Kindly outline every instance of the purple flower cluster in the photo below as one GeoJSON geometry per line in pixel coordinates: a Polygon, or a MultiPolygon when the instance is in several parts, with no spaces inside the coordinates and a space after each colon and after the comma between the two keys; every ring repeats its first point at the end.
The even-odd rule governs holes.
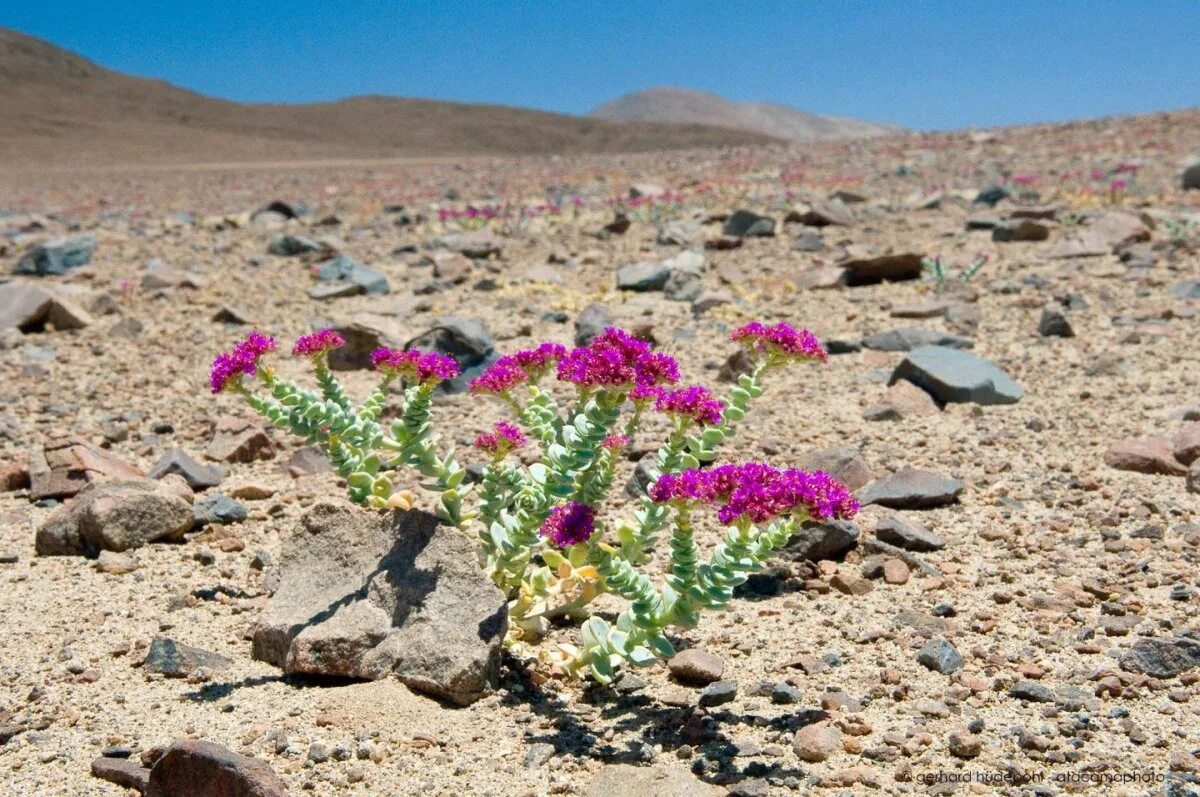
{"type": "Polygon", "coordinates": [[[253,330],[245,340],[237,344],[231,352],[218,354],[213,362],[210,374],[210,384],[213,395],[222,392],[229,384],[240,381],[241,376],[256,374],[259,358],[277,348],[275,339],[253,330]]]}
{"type": "Polygon", "coordinates": [[[557,378],[587,388],[623,389],[638,386],[645,388],[677,382],[679,375],[678,364],[669,356],[651,352],[649,344],[618,328],[607,328],[586,346],[573,349],[562,358],[558,365],[557,378]]]}
{"type": "Polygon", "coordinates": [[[451,357],[435,352],[422,352],[418,350],[398,350],[379,348],[372,353],[371,361],[376,370],[399,377],[413,379],[421,383],[451,379],[459,375],[460,369],[456,361],[451,357]]]}
{"type": "Polygon", "coordinates": [[[627,435],[619,434],[610,434],[602,441],[601,446],[605,449],[611,451],[617,451],[626,448],[630,443],[630,439],[627,435]]]}
{"type": "Polygon", "coordinates": [[[519,428],[510,423],[501,421],[496,423],[493,432],[480,434],[474,441],[474,446],[497,457],[502,457],[512,450],[521,447],[527,442],[527,438],[519,428]]]}
{"type": "Polygon", "coordinates": [[[708,389],[702,386],[695,385],[676,389],[659,391],[655,404],[656,411],[688,418],[702,426],[722,423],[725,404],[714,397],[708,389]]]}
{"type": "Polygon", "coordinates": [[[779,355],[792,360],[817,360],[825,363],[828,357],[827,352],[816,336],[807,330],[796,330],[784,321],[771,326],[755,321],[734,330],[730,337],[732,341],[740,343],[753,350],[779,355]]]}
{"type": "Polygon", "coordinates": [[[560,344],[547,342],[533,349],[522,350],[500,357],[482,374],[471,382],[470,391],[476,394],[500,395],[524,383],[537,380],[558,363],[566,353],[566,348],[560,344]]]}
{"type": "Polygon", "coordinates": [[[541,536],[560,548],[585,542],[591,537],[595,529],[595,510],[590,506],[577,501],[571,501],[554,508],[538,531],[541,536]]]}
{"type": "Polygon", "coordinates": [[[341,335],[332,329],[326,328],[311,334],[302,336],[296,341],[292,349],[292,355],[299,356],[314,357],[343,346],[346,342],[341,335]]]}
{"type": "Polygon", "coordinates": [[[801,511],[814,520],[823,521],[835,518],[848,519],[857,513],[859,505],[845,486],[827,473],[792,469],[780,470],[761,463],[746,463],[739,465],[727,465],[707,470],[690,469],[676,474],[664,474],[650,489],[650,496],[655,502],[692,501],[717,506],[720,523],[731,524],[744,516],[755,523],[765,523],[776,517],[801,511]]]}

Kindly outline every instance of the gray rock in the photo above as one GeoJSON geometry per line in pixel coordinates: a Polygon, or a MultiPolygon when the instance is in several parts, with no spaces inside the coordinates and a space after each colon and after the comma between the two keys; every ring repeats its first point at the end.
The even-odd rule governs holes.
{"type": "Polygon", "coordinates": [[[795,687],[785,682],[781,682],[771,687],[770,696],[772,703],[782,705],[789,705],[798,703],[803,700],[803,693],[795,687]]]}
{"type": "Polygon", "coordinates": [[[989,361],[970,353],[939,346],[924,346],[911,351],[893,372],[889,384],[906,379],[929,393],[940,403],[970,402],[985,405],[1016,403],[1023,395],[1022,389],[1005,373],[989,361]]]}
{"type": "Polygon", "coordinates": [[[203,526],[212,524],[221,525],[236,523],[243,521],[248,517],[247,509],[243,504],[224,494],[213,494],[195,502],[192,506],[197,526],[203,526]]]}
{"type": "Polygon", "coordinates": [[[738,237],[772,237],[775,233],[775,220],[748,210],[741,209],[733,212],[726,220],[722,231],[724,235],[738,237]]]}
{"type": "Polygon", "coordinates": [[[1184,637],[1159,638],[1161,637],[1139,639],[1120,659],[1120,665],[1125,670],[1146,674],[1156,678],[1171,678],[1192,669],[1200,666],[1200,640],[1184,637]]]}
{"type": "Polygon", "coordinates": [[[693,245],[699,240],[702,229],[701,225],[698,221],[676,220],[665,223],[658,232],[657,241],[658,245],[673,245],[685,247],[693,245]]]}
{"type": "Polygon", "coordinates": [[[219,671],[232,665],[232,660],[219,654],[183,644],[167,637],[154,637],[142,665],[143,669],[148,672],[158,673],[168,677],[187,677],[202,667],[211,671],[219,671]]]}
{"type": "Polygon", "coordinates": [[[327,324],[345,339],[345,345],[330,352],[328,358],[330,369],[336,371],[363,370],[372,368],[370,357],[374,350],[381,347],[394,348],[400,345],[401,328],[393,319],[375,316],[369,318],[359,314],[353,318],[327,324]]]}
{"type": "Polygon", "coordinates": [[[671,269],[663,262],[641,261],[618,269],[617,277],[617,289],[641,292],[655,291],[663,289],[671,275],[671,269]]]}
{"type": "Polygon", "coordinates": [[[276,199],[259,208],[252,214],[252,218],[261,214],[272,213],[276,214],[284,219],[299,219],[311,215],[311,208],[305,203],[301,201],[276,199]]]}
{"type": "Polygon", "coordinates": [[[87,312],[70,300],[58,296],[39,286],[18,282],[0,285],[0,330],[15,328],[26,334],[43,331],[50,325],[57,330],[83,329],[91,324],[93,319],[87,312]]]}
{"type": "Polygon", "coordinates": [[[1044,337],[1074,337],[1074,331],[1064,311],[1057,307],[1045,307],[1038,322],[1038,334],[1044,337]]]}
{"type": "Polygon", "coordinates": [[[386,277],[377,271],[345,255],[340,255],[321,264],[316,273],[316,278],[322,282],[335,282],[357,286],[359,292],[374,295],[388,294],[390,290],[386,277]]]}
{"type": "Polygon", "coordinates": [[[200,491],[219,485],[224,479],[226,472],[225,467],[214,465],[204,465],[196,461],[183,449],[176,447],[166,452],[150,469],[148,476],[153,479],[160,479],[171,473],[180,475],[194,491],[200,491]]]}
{"type": "Polygon", "coordinates": [[[819,233],[811,232],[805,232],[798,235],[794,240],[792,246],[792,251],[805,252],[820,252],[825,251],[826,247],[824,240],[819,233]]]}
{"type": "Polygon", "coordinates": [[[434,516],[419,511],[379,513],[343,504],[322,503],[306,512],[279,561],[280,582],[254,632],[253,656],[292,673],[376,679],[393,674],[412,688],[465,706],[494,688],[498,677],[500,650],[507,627],[506,598],[478,567],[474,547],[459,530],[440,525],[434,516]]]}
{"type": "Polygon", "coordinates": [[[942,538],[915,521],[908,521],[895,516],[888,516],[880,520],[875,530],[875,536],[884,542],[910,551],[927,552],[939,550],[945,547],[946,543],[942,538]]]}
{"type": "Polygon", "coordinates": [[[852,491],[863,487],[874,478],[874,474],[858,449],[851,446],[832,446],[806,451],[798,457],[796,467],[804,470],[825,472],[833,476],[844,484],[852,491]]]}
{"type": "Polygon", "coordinates": [[[483,229],[460,233],[448,233],[433,239],[432,248],[441,248],[460,253],[470,258],[483,259],[500,255],[502,250],[500,243],[490,231],[483,229]]]}
{"type": "Polygon", "coordinates": [[[799,205],[792,209],[785,217],[784,222],[794,222],[813,227],[823,227],[833,225],[850,226],[855,223],[854,211],[839,199],[832,199],[828,201],[818,201],[808,205],[799,205]]]}
{"type": "Polygon", "coordinates": [[[1011,198],[1011,194],[1004,186],[993,184],[987,186],[979,191],[973,201],[976,204],[983,204],[993,208],[1002,200],[1011,198]]]}
{"type": "Polygon", "coordinates": [[[96,246],[95,238],[89,234],[76,236],[55,238],[33,246],[21,257],[14,268],[13,273],[18,274],[45,276],[50,275],[59,276],[64,275],[70,270],[90,263],[96,246]]]}
{"type": "Polygon", "coordinates": [[[295,256],[307,253],[322,251],[323,247],[320,243],[309,238],[287,234],[275,236],[269,243],[267,250],[269,254],[279,256],[295,256]]]}
{"type": "Polygon", "coordinates": [[[862,505],[874,504],[897,509],[922,509],[938,507],[954,503],[965,488],[965,482],[928,471],[907,467],[897,472],[872,482],[856,494],[862,505]]]}
{"type": "Polygon", "coordinates": [[[1009,690],[1008,694],[1013,697],[1028,702],[1050,703],[1054,701],[1054,696],[1050,689],[1043,685],[1033,681],[1024,680],[1016,683],[1009,690]]]}
{"type": "Polygon", "coordinates": [[[947,675],[954,673],[962,667],[963,661],[961,656],[953,644],[943,638],[934,638],[925,643],[918,652],[916,661],[929,669],[947,675]]]}
{"type": "Polygon", "coordinates": [[[530,745],[524,758],[523,764],[526,769],[535,769],[539,768],[548,762],[553,756],[555,752],[554,745],[547,743],[535,743],[530,745]]]}
{"type": "Polygon", "coordinates": [[[1200,280],[1186,280],[1173,283],[1170,293],[1173,298],[1180,299],[1200,299],[1200,280]]]}
{"type": "Polygon", "coordinates": [[[459,376],[441,383],[438,389],[443,393],[463,393],[471,381],[488,367],[497,357],[494,338],[483,323],[478,320],[451,316],[435,319],[434,326],[406,343],[403,348],[410,349],[433,350],[452,357],[459,365],[461,372],[459,376]]]}
{"type": "Polygon", "coordinates": [[[671,272],[664,286],[664,294],[669,300],[692,302],[699,298],[703,291],[703,274],[706,267],[706,258],[701,252],[686,251],[664,262],[671,272]]]}
{"type": "Polygon", "coordinates": [[[861,343],[864,348],[882,351],[905,352],[925,346],[940,346],[956,349],[968,349],[973,347],[973,341],[945,332],[918,327],[901,327],[867,336],[861,343]]]}
{"type": "Polygon", "coordinates": [[[585,307],[581,312],[575,322],[575,342],[577,346],[585,346],[605,329],[614,325],[615,320],[610,310],[605,305],[594,303],[585,307]]]}
{"type": "Polygon", "coordinates": [[[859,536],[859,528],[851,521],[835,520],[824,523],[809,521],[802,524],[786,545],[781,548],[776,555],[794,561],[816,561],[839,558],[856,546],[859,536]]]}
{"type": "Polygon", "coordinates": [[[700,707],[709,708],[729,703],[736,699],[738,691],[736,680],[728,679],[715,682],[706,687],[699,696],[698,703],[700,707]]]}
{"type": "Polygon", "coordinates": [[[100,550],[125,551],[158,541],[179,540],[192,528],[194,520],[191,505],[158,483],[143,479],[96,481],[83,488],[73,501],[60,507],[38,528],[34,541],[38,555],[96,555],[100,550]]]}

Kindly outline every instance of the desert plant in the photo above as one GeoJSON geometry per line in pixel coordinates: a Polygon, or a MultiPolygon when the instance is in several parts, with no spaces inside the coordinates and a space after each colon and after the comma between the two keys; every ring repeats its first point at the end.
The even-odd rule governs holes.
{"type": "MultiPolygon", "coordinates": [[[[926,275],[927,279],[933,282],[936,289],[940,290],[950,275],[950,268],[940,255],[932,258],[923,258],[921,265],[922,270],[926,275]]],[[[988,255],[980,254],[975,257],[970,265],[961,269],[957,278],[965,282],[974,278],[989,260],[988,255]]]]}
{"type": "Polygon", "coordinates": [[[695,626],[701,611],[725,606],[736,587],[807,520],[851,517],[858,507],[845,487],[824,473],[776,469],[758,462],[707,468],[763,389],[765,374],[787,364],[825,361],[826,353],[816,337],[782,323],[770,326],[755,322],[736,330],[731,338],[745,347],[755,363],[722,402],[701,386],[675,387],[680,373],[675,360],[619,329],[609,328],[587,345],[570,350],[553,342],[502,357],[471,383],[471,393],[495,398],[510,409],[517,423],[501,422],[473,442],[487,458],[479,484],[466,484],[466,469],[439,442],[430,424],[430,405],[439,382],[458,375],[458,364],[442,354],[380,349],[371,356],[382,382],[362,404],[353,405],[328,367],[328,352],[344,344],[338,333],[326,329],[300,338],[291,351],[312,361],[319,392],[279,378],[262,358],[277,347],[273,340],[257,332],[214,361],[210,382],[214,392],[235,392],[274,424],[322,447],[347,485],[352,501],[376,508],[410,508],[409,496],[395,492],[390,474],[403,465],[415,468],[439,496],[436,512],[445,523],[475,531],[481,564],[509,598],[510,644],[522,646],[542,638],[555,616],[583,620],[581,641],[541,655],[566,673],[586,671],[606,682],[622,664],[644,665],[673,653],[666,629],[695,626]],[[671,430],[655,457],[651,483],[632,519],[610,524],[597,513],[614,482],[618,462],[651,411],[667,416],[671,430]],[[693,532],[692,516],[703,507],[714,508],[728,532],[704,562],[693,532]],[[660,586],[640,571],[662,531],[670,527],[670,569],[660,586]],[[588,613],[588,604],[603,592],[620,596],[630,603],[613,624],[588,613]],[[541,382],[551,374],[574,389],[574,401],[565,411],[541,382]],[[396,418],[386,425],[380,418],[393,385],[401,386],[403,398],[396,418]],[[511,453],[532,444],[541,454],[527,467],[512,463],[511,453]],[[252,390],[251,376],[261,381],[265,395],[252,390]],[[464,500],[477,493],[470,510],[464,500]]]}

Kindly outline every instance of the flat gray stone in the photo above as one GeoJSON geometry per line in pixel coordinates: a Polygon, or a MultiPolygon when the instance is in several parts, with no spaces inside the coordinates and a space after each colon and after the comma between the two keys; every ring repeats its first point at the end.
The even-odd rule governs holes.
{"type": "Polygon", "coordinates": [[[1005,372],[989,361],[970,353],[941,346],[922,346],[911,351],[893,372],[888,384],[894,384],[902,379],[906,379],[932,395],[940,404],[969,402],[984,405],[1013,404],[1020,400],[1024,392],[1005,372]]]}
{"type": "Polygon", "coordinates": [[[929,552],[939,550],[945,547],[946,543],[942,538],[915,521],[910,521],[894,516],[889,516],[880,520],[875,530],[875,536],[882,541],[910,551],[923,552],[929,552]]]}
{"type": "Polygon", "coordinates": [[[655,291],[663,289],[671,275],[671,269],[663,262],[642,261],[620,268],[617,274],[617,289],[641,292],[655,291]]]}
{"type": "Polygon", "coordinates": [[[956,349],[968,349],[973,347],[973,342],[965,338],[942,331],[918,327],[901,327],[870,335],[863,339],[862,344],[864,348],[882,351],[905,352],[925,346],[939,346],[956,349]]]}
{"type": "Polygon", "coordinates": [[[862,505],[874,504],[897,509],[922,509],[933,508],[954,503],[965,488],[965,482],[933,472],[907,467],[897,472],[872,482],[856,494],[862,505]]]}
{"type": "Polygon", "coordinates": [[[1196,667],[1200,667],[1200,640],[1184,637],[1158,638],[1160,637],[1139,639],[1120,659],[1120,665],[1125,670],[1149,675],[1156,678],[1172,678],[1196,667]]]}
{"type": "Polygon", "coordinates": [[[96,246],[96,239],[90,235],[53,238],[31,247],[19,260],[13,270],[14,274],[45,276],[50,275],[59,276],[64,275],[70,270],[90,263],[96,246]]]}

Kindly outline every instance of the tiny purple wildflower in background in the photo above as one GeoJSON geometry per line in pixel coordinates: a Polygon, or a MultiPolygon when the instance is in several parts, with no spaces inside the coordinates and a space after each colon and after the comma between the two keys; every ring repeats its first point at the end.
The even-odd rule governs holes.
{"type": "Polygon", "coordinates": [[[233,382],[239,381],[242,376],[257,374],[258,359],[265,354],[275,350],[277,346],[274,339],[259,332],[253,330],[245,340],[237,344],[231,352],[219,354],[213,362],[210,374],[210,386],[214,394],[220,393],[233,382]]]}
{"type": "Polygon", "coordinates": [[[527,442],[527,438],[519,428],[510,423],[501,421],[496,423],[493,432],[480,434],[473,443],[475,447],[497,456],[503,456],[513,449],[521,447],[527,442]]]}
{"type": "Polygon", "coordinates": [[[561,548],[585,542],[594,534],[595,510],[590,506],[577,501],[571,501],[555,507],[539,529],[540,536],[561,548]]]}
{"type": "Polygon", "coordinates": [[[326,328],[311,334],[299,337],[293,346],[292,355],[301,356],[313,357],[343,346],[345,342],[344,338],[332,329],[326,328]]]}
{"type": "Polygon", "coordinates": [[[797,330],[785,322],[780,322],[772,326],[767,326],[758,321],[754,321],[737,329],[731,334],[730,339],[756,350],[771,354],[781,355],[789,359],[811,359],[825,362],[828,357],[827,352],[815,335],[807,330],[797,330]]]}
{"type": "Polygon", "coordinates": [[[714,397],[708,389],[697,385],[671,390],[662,390],[656,399],[655,408],[658,412],[685,417],[700,425],[710,425],[722,423],[725,404],[714,397]]]}

